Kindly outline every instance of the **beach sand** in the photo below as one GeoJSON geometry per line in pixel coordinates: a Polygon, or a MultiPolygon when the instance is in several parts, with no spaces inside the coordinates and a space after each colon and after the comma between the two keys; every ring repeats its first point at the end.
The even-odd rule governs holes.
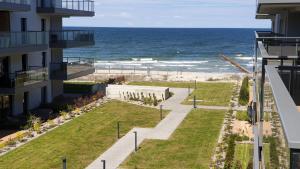
{"type": "Polygon", "coordinates": [[[203,81],[235,81],[240,79],[247,74],[243,73],[219,73],[215,72],[211,73],[203,72],[188,72],[166,71],[154,71],[132,70],[119,70],[113,69],[115,70],[97,70],[94,74],[82,77],[75,80],[86,81],[101,81],[105,80],[109,78],[112,78],[120,76],[125,76],[126,80],[129,81],[180,81],[184,82],[189,81],[193,81],[195,80],[200,82],[203,81]]]}

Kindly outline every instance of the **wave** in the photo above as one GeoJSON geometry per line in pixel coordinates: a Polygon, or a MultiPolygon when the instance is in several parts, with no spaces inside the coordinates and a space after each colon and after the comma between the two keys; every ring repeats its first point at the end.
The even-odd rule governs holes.
{"type": "Polygon", "coordinates": [[[248,57],[244,56],[246,57],[236,57],[236,59],[243,60],[252,60],[254,58],[252,57],[248,57]]]}

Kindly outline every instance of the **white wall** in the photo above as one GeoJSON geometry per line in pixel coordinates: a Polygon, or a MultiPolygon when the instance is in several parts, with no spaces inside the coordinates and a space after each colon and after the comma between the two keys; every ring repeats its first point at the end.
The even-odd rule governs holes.
{"type": "Polygon", "coordinates": [[[37,89],[33,89],[29,91],[28,107],[30,109],[28,110],[33,109],[37,107],[40,106],[41,102],[41,88],[35,88],[37,89]]]}
{"type": "Polygon", "coordinates": [[[169,88],[165,87],[140,86],[126,85],[108,85],[108,87],[106,89],[106,95],[108,98],[115,99],[120,99],[124,100],[126,97],[126,101],[128,99],[127,92],[132,94],[132,96],[134,92],[136,96],[136,98],[138,94],[140,99],[141,97],[141,93],[143,93],[144,97],[149,97],[149,93],[153,98],[153,94],[155,95],[158,100],[164,100],[168,98],[169,98],[170,93],[169,92],[169,88]]]}
{"type": "MultiPolygon", "coordinates": [[[[51,24],[49,16],[42,16],[36,13],[36,0],[31,0],[31,11],[25,12],[11,12],[10,16],[11,32],[21,32],[21,18],[27,18],[27,31],[41,31],[41,19],[46,19],[46,31],[50,31],[50,26],[51,24]]],[[[28,66],[42,66],[42,52],[46,52],[48,54],[46,56],[47,64],[46,64],[49,68],[51,61],[51,50],[50,48],[44,51],[43,51],[27,53],[23,53],[28,55],[28,66]]],[[[39,106],[41,102],[41,88],[36,88],[29,91],[29,97],[28,104],[29,102],[28,108],[33,109],[39,106]]],[[[24,92],[19,92],[14,96],[13,103],[13,111],[15,115],[19,114],[23,112],[23,100],[24,92]]],[[[18,55],[10,56],[10,72],[12,73],[22,70],[22,54],[18,55]]],[[[47,86],[47,102],[52,102],[52,85],[50,79],[47,86]]]]}
{"type": "Polygon", "coordinates": [[[31,2],[31,9],[33,10],[26,12],[11,12],[11,16],[10,14],[11,20],[11,31],[21,31],[21,18],[27,18],[28,25],[27,23],[28,32],[29,31],[41,31],[41,19],[46,19],[46,26],[47,24],[46,30],[49,30],[50,26],[50,17],[46,16],[42,16],[42,17],[36,13],[36,2],[37,1],[33,0],[31,2]]]}

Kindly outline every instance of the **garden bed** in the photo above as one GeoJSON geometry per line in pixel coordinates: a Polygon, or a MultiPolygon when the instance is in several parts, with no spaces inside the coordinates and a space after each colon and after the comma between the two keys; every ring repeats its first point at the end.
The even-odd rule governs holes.
{"type": "Polygon", "coordinates": [[[68,163],[68,168],[84,168],[93,161],[115,142],[117,140],[116,129],[117,122],[121,121],[121,135],[125,134],[134,127],[154,127],[160,120],[160,112],[156,109],[147,108],[126,103],[117,101],[111,101],[88,112],[63,125],[56,128],[51,131],[12,151],[0,157],[0,168],[30,168],[33,166],[37,166],[42,169],[55,168],[61,168],[61,158],[66,156],[68,163]]]}

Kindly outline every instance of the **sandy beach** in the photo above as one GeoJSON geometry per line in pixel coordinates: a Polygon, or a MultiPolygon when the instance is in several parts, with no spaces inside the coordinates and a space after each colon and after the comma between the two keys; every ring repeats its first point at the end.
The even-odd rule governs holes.
{"type": "Polygon", "coordinates": [[[192,72],[170,71],[150,71],[144,70],[146,71],[140,70],[123,70],[119,69],[109,70],[101,70],[97,69],[94,74],[77,79],[75,80],[88,81],[98,81],[107,80],[105,79],[121,76],[125,76],[126,80],[129,81],[193,81],[195,80],[200,82],[201,81],[235,81],[246,75],[245,73],[222,73],[214,72],[210,73],[202,72],[192,72]]]}

